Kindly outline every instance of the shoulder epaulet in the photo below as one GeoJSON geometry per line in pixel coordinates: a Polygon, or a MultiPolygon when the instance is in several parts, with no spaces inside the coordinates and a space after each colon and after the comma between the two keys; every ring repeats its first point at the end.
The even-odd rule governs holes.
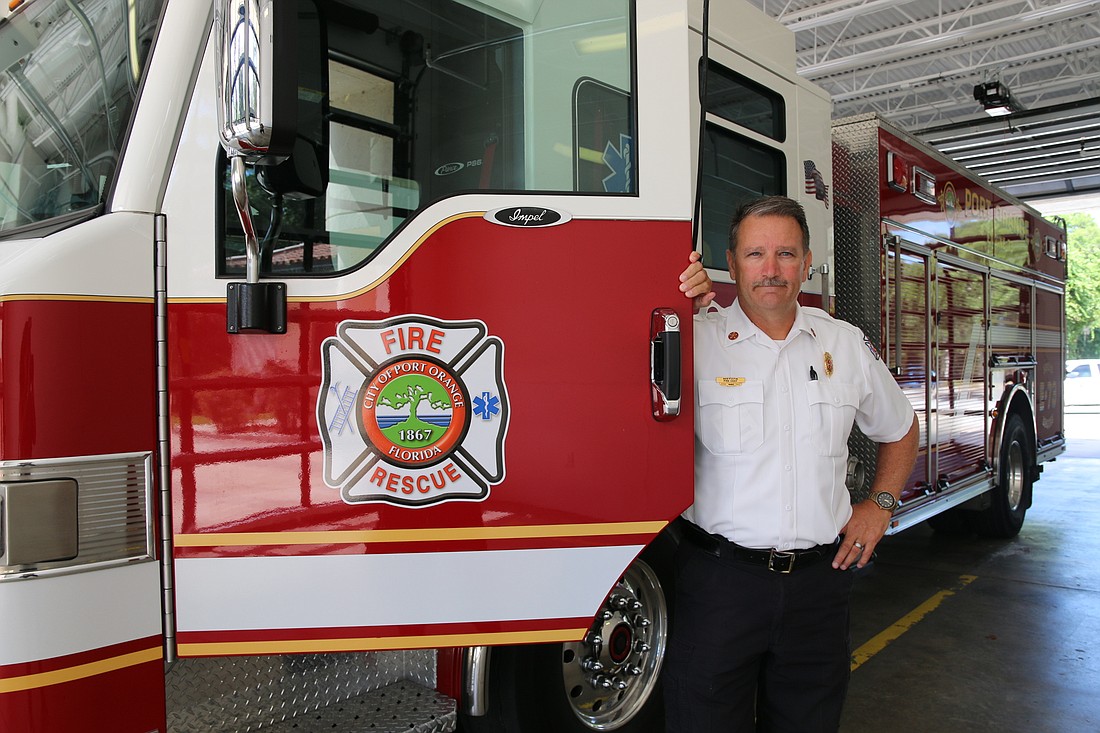
{"type": "Polygon", "coordinates": [[[720,318],[724,318],[724,310],[713,302],[694,314],[694,319],[698,321],[712,321],[720,318]]]}

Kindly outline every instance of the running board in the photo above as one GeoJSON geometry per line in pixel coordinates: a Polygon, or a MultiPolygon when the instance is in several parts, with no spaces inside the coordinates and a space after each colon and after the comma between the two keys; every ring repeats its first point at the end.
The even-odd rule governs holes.
{"type": "Polygon", "coordinates": [[[977,482],[963,488],[955,488],[925,504],[914,507],[910,510],[900,512],[891,523],[886,534],[892,535],[914,526],[936,515],[958,506],[970,500],[987,492],[993,488],[993,482],[991,478],[981,477],[977,482]]]}

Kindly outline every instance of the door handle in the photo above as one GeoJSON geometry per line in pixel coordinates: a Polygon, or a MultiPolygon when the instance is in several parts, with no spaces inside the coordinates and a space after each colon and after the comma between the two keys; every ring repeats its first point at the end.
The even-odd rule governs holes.
{"type": "Polygon", "coordinates": [[[650,341],[651,369],[651,398],[653,417],[659,421],[671,420],[680,413],[681,385],[681,340],[679,315],[672,308],[657,308],[652,312],[650,341]]]}

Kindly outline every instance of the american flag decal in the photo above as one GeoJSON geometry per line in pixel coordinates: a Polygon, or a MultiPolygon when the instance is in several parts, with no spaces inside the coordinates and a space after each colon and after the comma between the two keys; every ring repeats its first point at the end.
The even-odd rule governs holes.
{"type": "Polygon", "coordinates": [[[805,194],[812,195],[818,200],[822,201],[827,209],[829,207],[828,192],[828,187],[825,183],[822,175],[812,160],[804,160],[805,184],[805,194]]]}

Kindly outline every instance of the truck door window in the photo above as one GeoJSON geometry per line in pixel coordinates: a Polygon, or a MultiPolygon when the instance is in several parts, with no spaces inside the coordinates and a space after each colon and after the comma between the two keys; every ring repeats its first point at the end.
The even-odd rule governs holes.
{"type": "Polygon", "coordinates": [[[727,266],[725,253],[729,242],[729,227],[736,208],[744,202],[761,196],[787,193],[786,158],[781,150],[730,129],[740,127],[780,142],[785,139],[785,109],[782,96],[710,60],[707,66],[705,112],[732,124],[707,123],[702,142],[701,232],[703,260],[705,267],[725,270],[727,266]]]}
{"type": "Polygon", "coordinates": [[[785,106],[783,96],[711,60],[708,66],[705,107],[711,113],[779,142],[785,141],[785,106]]]}
{"type": "MultiPolygon", "coordinates": [[[[540,3],[488,0],[474,4],[452,0],[323,0],[317,4],[329,46],[327,122],[329,183],[322,197],[271,195],[249,171],[250,200],[262,241],[264,275],[322,275],[351,269],[370,259],[411,216],[436,201],[460,193],[542,191],[634,195],[631,0],[561,0],[540,3]]],[[[245,271],[243,236],[230,198],[227,165],[222,161],[223,197],[219,275],[236,277],[245,271]]]]}
{"type": "Polygon", "coordinates": [[[113,177],[144,65],[160,13],[161,0],[89,0],[80,4],[58,0],[38,0],[24,4],[0,22],[0,135],[0,236],[16,228],[57,228],[98,212],[113,177]]]}
{"type": "Polygon", "coordinates": [[[786,193],[785,158],[782,152],[708,122],[703,141],[701,234],[703,243],[703,260],[706,267],[725,269],[727,265],[725,254],[729,241],[729,227],[736,208],[746,201],[762,196],[786,193]]]}

